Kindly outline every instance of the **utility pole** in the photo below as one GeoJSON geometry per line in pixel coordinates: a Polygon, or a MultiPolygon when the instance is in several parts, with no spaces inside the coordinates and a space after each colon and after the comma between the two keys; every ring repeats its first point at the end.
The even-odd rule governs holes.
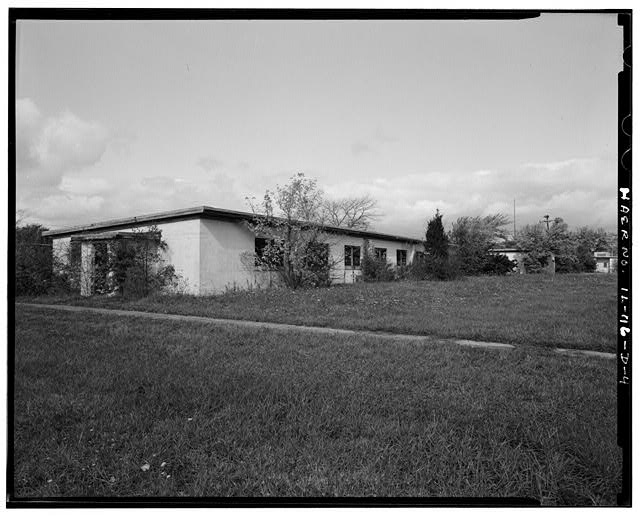
{"type": "Polygon", "coordinates": [[[544,219],[545,220],[540,222],[545,222],[546,224],[547,234],[549,231],[549,224],[550,214],[549,216],[548,214],[543,217],[544,219]]]}
{"type": "Polygon", "coordinates": [[[516,201],[514,198],[513,203],[513,236],[514,242],[516,239],[516,201]]]}

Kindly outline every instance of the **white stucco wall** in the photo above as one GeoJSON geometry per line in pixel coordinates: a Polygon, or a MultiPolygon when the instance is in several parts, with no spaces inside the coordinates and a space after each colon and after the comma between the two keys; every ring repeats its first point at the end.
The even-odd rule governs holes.
{"type": "Polygon", "coordinates": [[[185,293],[199,294],[201,281],[200,274],[200,219],[190,219],[186,220],[156,224],[162,233],[162,239],[168,244],[165,256],[166,263],[174,266],[176,273],[180,276],[185,288],[185,293]]]}
{"type": "MultiPolygon", "coordinates": [[[[210,294],[223,292],[228,289],[264,288],[278,283],[277,274],[257,271],[253,265],[253,254],[255,250],[255,235],[247,228],[245,223],[202,219],[201,223],[200,256],[200,294],[210,294]]],[[[363,246],[364,240],[358,237],[334,234],[327,234],[323,240],[330,247],[330,260],[334,265],[332,280],[336,283],[351,283],[362,273],[360,268],[344,268],[344,245],[363,246]]],[[[407,250],[407,264],[413,260],[416,245],[404,242],[376,239],[369,239],[370,245],[387,249],[387,261],[392,265],[396,265],[396,250],[407,250]]]]}
{"type": "MultiPolygon", "coordinates": [[[[361,249],[361,261],[364,253],[363,247],[364,243],[364,238],[346,235],[331,234],[327,236],[326,242],[330,244],[330,250],[331,260],[335,265],[332,274],[333,283],[351,283],[355,281],[357,277],[361,275],[361,268],[345,267],[344,256],[344,245],[359,246],[361,249]]],[[[407,264],[411,263],[414,258],[416,248],[415,244],[398,241],[377,239],[368,239],[371,248],[385,248],[387,251],[387,262],[396,267],[397,250],[407,250],[407,264]]]]}
{"type": "Polygon", "coordinates": [[[258,278],[254,272],[253,261],[253,254],[255,250],[255,236],[246,226],[245,222],[202,219],[200,223],[200,294],[211,294],[223,292],[227,289],[246,289],[255,286],[258,278]]]}

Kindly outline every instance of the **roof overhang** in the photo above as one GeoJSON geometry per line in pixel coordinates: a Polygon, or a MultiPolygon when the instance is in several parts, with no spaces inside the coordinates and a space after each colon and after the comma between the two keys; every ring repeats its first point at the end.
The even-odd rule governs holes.
{"type": "Polygon", "coordinates": [[[75,235],[71,236],[71,241],[88,241],[92,242],[97,241],[128,240],[158,240],[158,234],[153,232],[103,232],[101,233],[96,233],[75,235]]]}
{"type": "MultiPolygon", "coordinates": [[[[261,216],[251,213],[215,208],[206,206],[197,207],[142,215],[134,217],[115,219],[43,232],[43,236],[58,238],[93,234],[108,231],[113,232],[119,230],[170,222],[193,219],[210,219],[240,222],[252,222],[261,216]]],[[[329,226],[325,226],[321,228],[328,233],[342,234],[367,239],[378,239],[396,241],[412,244],[419,244],[423,242],[418,239],[375,232],[329,226]]]]}

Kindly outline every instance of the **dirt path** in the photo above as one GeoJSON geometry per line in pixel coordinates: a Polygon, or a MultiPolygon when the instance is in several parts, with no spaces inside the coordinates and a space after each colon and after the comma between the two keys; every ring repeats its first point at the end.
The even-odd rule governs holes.
{"type": "MultiPolygon", "coordinates": [[[[427,336],[378,332],[363,330],[353,330],[312,326],[305,326],[280,323],[231,319],[224,319],[190,315],[168,314],[162,313],[65,305],[56,305],[33,303],[15,303],[16,306],[58,310],[72,312],[87,312],[91,313],[132,317],[141,317],[160,320],[188,321],[218,325],[235,326],[243,328],[266,329],[281,331],[290,331],[307,332],[326,335],[367,336],[384,339],[426,343],[447,342],[470,347],[499,350],[510,350],[516,346],[510,344],[465,340],[438,338],[427,336]]],[[[616,354],[583,350],[556,348],[556,352],[564,355],[573,356],[580,355],[611,359],[615,358],[616,354]]]]}

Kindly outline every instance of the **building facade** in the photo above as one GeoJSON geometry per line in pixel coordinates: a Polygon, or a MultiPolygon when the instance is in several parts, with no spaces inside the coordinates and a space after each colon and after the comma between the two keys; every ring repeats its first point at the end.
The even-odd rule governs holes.
{"type": "Polygon", "coordinates": [[[617,271],[617,264],[618,260],[617,256],[610,251],[594,251],[594,258],[596,262],[596,272],[603,273],[613,273],[617,271]]]}
{"type": "MultiPolygon", "coordinates": [[[[80,287],[83,295],[91,295],[93,291],[97,242],[109,242],[126,238],[128,233],[140,232],[152,227],[160,231],[162,239],[167,245],[163,253],[163,260],[174,267],[182,282],[186,293],[198,295],[217,294],[229,289],[245,289],[267,287],[277,282],[276,273],[259,269],[255,264],[254,258],[260,236],[253,233],[250,224],[254,219],[254,214],[202,206],[195,208],[146,215],[48,231],[44,235],[52,238],[54,254],[59,264],[72,260],[72,248],[80,249],[80,287]]],[[[328,227],[323,232],[323,240],[328,246],[331,265],[331,279],[333,283],[353,283],[361,274],[360,264],[365,241],[392,266],[405,265],[413,261],[416,251],[420,251],[421,240],[367,231],[328,227]]]]}

